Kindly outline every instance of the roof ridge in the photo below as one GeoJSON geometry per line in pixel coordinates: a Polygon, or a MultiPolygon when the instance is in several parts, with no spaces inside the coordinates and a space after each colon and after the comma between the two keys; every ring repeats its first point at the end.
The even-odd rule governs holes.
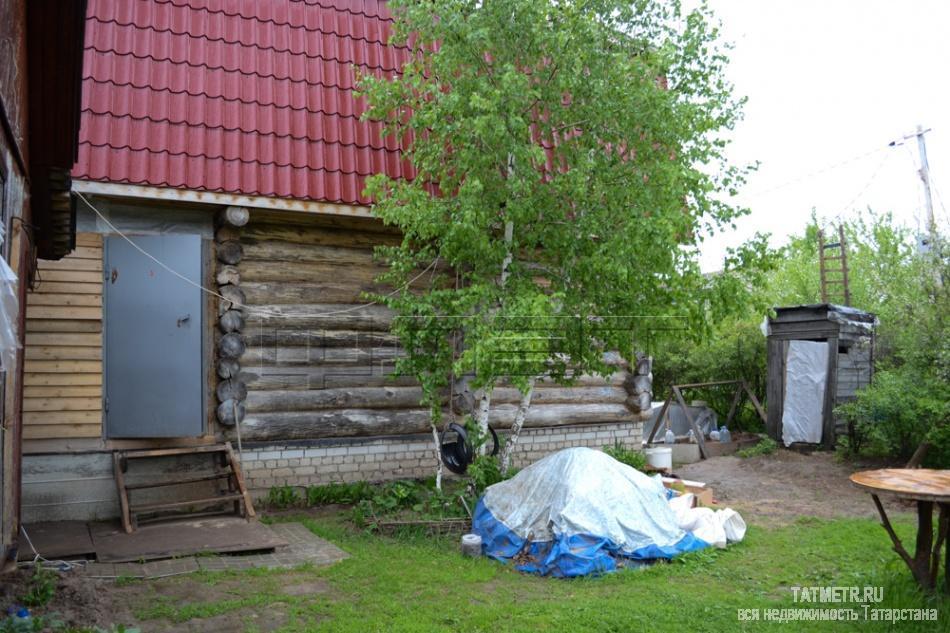
{"type": "MultiPolygon", "coordinates": [[[[161,119],[145,116],[136,117],[129,113],[123,114],[116,114],[112,112],[98,112],[91,108],[81,109],[81,113],[88,113],[94,116],[116,119],[128,118],[134,121],[148,121],[155,124],[165,124],[171,126],[182,126],[192,128],[200,128],[208,130],[220,130],[224,132],[237,132],[243,134],[251,134],[260,137],[267,137],[272,136],[276,139],[290,139],[294,141],[313,142],[319,142],[328,145],[340,145],[362,149],[383,149],[389,152],[406,151],[402,149],[390,149],[385,146],[375,146],[371,144],[362,144],[355,142],[334,141],[290,134],[279,134],[275,132],[261,132],[257,130],[249,130],[239,127],[227,127],[223,125],[210,125],[198,123],[191,123],[185,120],[175,121],[168,117],[161,119]]],[[[321,113],[327,116],[336,116],[328,113],[321,113]]]]}
{"type": "MultiPolygon", "coordinates": [[[[160,28],[150,25],[140,25],[133,22],[120,22],[116,17],[107,20],[94,16],[90,18],[100,24],[106,25],[113,24],[120,27],[129,27],[144,30],[149,30],[159,33],[169,33],[173,35],[187,37],[194,39],[205,39],[211,42],[220,42],[268,51],[273,51],[282,53],[301,54],[295,53],[290,48],[282,49],[271,46],[263,46],[259,44],[251,44],[238,40],[234,41],[228,40],[223,37],[213,38],[207,35],[198,35],[183,31],[174,31],[172,27],[160,28]]],[[[319,33],[323,35],[332,35],[342,39],[348,39],[365,42],[369,44],[377,44],[383,47],[407,51],[411,50],[409,46],[392,44],[383,41],[379,39],[373,40],[366,37],[359,37],[351,34],[341,33],[335,30],[328,31],[320,29],[311,29],[304,26],[288,26],[292,29],[302,29],[309,33],[319,33]]]]}
{"type": "MultiPolygon", "coordinates": [[[[292,162],[282,163],[276,161],[263,161],[255,159],[246,159],[238,157],[228,158],[222,155],[194,154],[186,151],[178,152],[173,152],[167,149],[153,149],[146,147],[137,148],[128,144],[122,145],[114,145],[110,143],[94,143],[87,139],[80,142],[80,144],[95,148],[107,148],[114,151],[125,150],[132,152],[145,152],[151,154],[163,154],[174,157],[182,157],[194,159],[213,160],[220,160],[224,162],[239,162],[243,164],[253,164],[265,166],[284,167],[290,167],[296,169],[305,169],[311,171],[322,171],[328,173],[337,173],[348,175],[368,176],[374,174],[355,171],[348,171],[341,168],[337,169],[331,169],[324,167],[312,167],[308,165],[299,165],[292,162]]],[[[384,152],[388,154],[401,154],[402,150],[391,150],[384,148],[371,150],[377,152],[384,152]]],[[[323,143],[323,141],[312,141],[316,143],[323,143]]]]}
{"type": "MultiPolygon", "coordinates": [[[[138,55],[132,52],[123,53],[113,49],[102,50],[92,45],[85,47],[84,51],[92,51],[96,53],[105,55],[110,54],[155,62],[166,62],[178,65],[186,65],[195,69],[220,70],[226,72],[235,72],[247,76],[253,76],[283,80],[289,80],[297,82],[306,82],[306,79],[295,79],[291,76],[279,77],[275,74],[266,75],[255,72],[247,72],[238,68],[230,69],[223,66],[213,66],[191,62],[186,60],[176,61],[169,57],[161,58],[150,55],[138,55]]],[[[320,60],[326,62],[333,62],[343,65],[350,65],[355,67],[386,72],[399,72],[399,69],[380,66],[372,66],[368,64],[360,64],[350,61],[341,60],[337,58],[318,56],[313,57],[307,56],[307,60],[320,60]]]]}
{"type": "MultiPolygon", "coordinates": [[[[181,4],[172,0],[152,0],[157,4],[164,4],[193,11],[201,11],[213,14],[221,14],[227,17],[234,17],[261,22],[272,22],[279,25],[282,24],[277,22],[271,18],[264,18],[257,16],[247,16],[239,11],[229,12],[224,9],[211,9],[206,6],[202,7],[195,7],[188,4],[181,4]]],[[[395,22],[394,17],[384,17],[380,14],[372,15],[363,11],[356,11],[346,8],[341,8],[336,6],[323,4],[316,0],[309,1],[305,0],[288,0],[291,2],[301,2],[308,6],[314,6],[335,11],[341,13],[346,13],[355,16],[361,16],[365,18],[376,19],[385,22],[395,22]]]]}

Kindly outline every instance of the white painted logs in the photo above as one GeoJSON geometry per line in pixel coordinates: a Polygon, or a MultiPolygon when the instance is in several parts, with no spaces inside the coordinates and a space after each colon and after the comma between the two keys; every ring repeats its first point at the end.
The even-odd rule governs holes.
{"type": "Polygon", "coordinates": [[[246,297],[240,286],[241,278],[237,265],[243,258],[243,248],[240,241],[242,229],[248,222],[250,213],[247,208],[231,206],[219,212],[216,221],[215,243],[218,266],[216,277],[219,297],[218,308],[218,325],[222,335],[218,341],[218,357],[217,374],[220,379],[216,388],[216,394],[219,405],[216,412],[219,423],[231,427],[243,420],[246,410],[244,403],[248,392],[246,384],[241,380],[239,360],[247,349],[242,333],[245,326],[244,313],[240,310],[246,303],[246,297]]]}

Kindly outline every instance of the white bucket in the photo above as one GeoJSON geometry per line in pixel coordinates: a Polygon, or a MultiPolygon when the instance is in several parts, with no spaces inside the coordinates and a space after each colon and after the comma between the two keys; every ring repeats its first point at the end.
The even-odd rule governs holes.
{"type": "Polygon", "coordinates": [[[644,451],[647,463],[654,468],[672,470],[672,448],[656,447],[654,448],[648,448],[644,451]]]}
{"type": "Polygon", "coordinates": [[[462,535],[461,544],[461,550],[464,555],[474,557],[480,556],[481,554],[482,539],[479,535],[470,533],[462,535]]]}

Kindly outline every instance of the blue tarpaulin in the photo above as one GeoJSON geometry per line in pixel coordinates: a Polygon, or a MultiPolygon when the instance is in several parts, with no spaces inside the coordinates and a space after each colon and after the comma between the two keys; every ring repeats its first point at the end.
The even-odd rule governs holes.
{"type": "Polygon", "coordinates": [[[484,554],[501,561],[513,561],[521,571],[561,577],[572,577],[615,571],[619,565],[632,566],[707,547],[708,543],[679,528],[675,514],[668,504],[666,490],[661,483],[599,451],[583,448],[571,448],[552,454],[524,469],[513,478],[490,487],[478,503],[473,518],[473,531],[482,538],[484,554]]]}

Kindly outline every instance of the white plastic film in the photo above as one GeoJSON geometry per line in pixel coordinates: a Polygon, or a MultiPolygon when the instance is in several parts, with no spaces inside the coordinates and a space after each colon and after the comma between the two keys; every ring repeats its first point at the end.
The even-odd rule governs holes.
{"type": "Polygon", "coordinates": [[[819,342],[792,340],[789,344],[786,360],[785,394],[782,421],[782,438],[786,447],[797,442],[818,444],[822,441],[824,403],[827,378],[829,345],[825,342],[819,342]]]}

